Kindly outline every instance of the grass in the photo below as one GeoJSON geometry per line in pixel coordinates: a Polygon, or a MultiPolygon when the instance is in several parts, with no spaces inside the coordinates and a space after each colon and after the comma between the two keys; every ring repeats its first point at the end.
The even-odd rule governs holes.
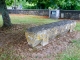
{"type": "Polygon", "coordinates": [[[75,30],[80,31],[80,22],[77,22],[75,29],[75,30]]]}
{"type": "MultiPolygon", "coordinates": [[[[28,15],[10,15],[11,20],[12,24],[45,24],[57,21],[57,20],[50,19],[38,16],[28,15]]],[[[1,15],[0,16],[0,26],[2,26],[2,22],[3,23],[1,15]]]]}
{"type": "Polygon", "coordinates": [[[15,55],[13,50],[9,48],[10,49],[6,48],[3,48],[5,49],[0,48],[0,60],[21,60],[22,57],[17,55],[15,55]]]}
{"type": "Polygon", "coordinates": [[[3,21],[2,20],[2,16],[0,14],[0,28],[2,25],[3,21]]]}
{"type": "Polygon", "coordinates": [[[72,45],[68,47],[66,51],[65,51],[61,54],[60,54],[56,60],[80,60],[80,40],[73,40],[72,43],[72,45]]]}
{"type": "Polygon", "coordinates": [[[30,16],[26,15],[22,17],[18,16],[11,16],[11,20],[13,24],[43,24],[48,23],[55,22],[55,20],[50,19],[37,16],[30,16]]]}

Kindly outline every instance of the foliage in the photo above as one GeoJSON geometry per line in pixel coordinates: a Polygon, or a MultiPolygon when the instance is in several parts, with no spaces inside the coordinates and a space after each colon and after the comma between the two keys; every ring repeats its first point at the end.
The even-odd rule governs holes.
{"type": "Polygon", "coordinates": [[[54,9],[58,9],[59,7],[59,9],[68,10],[75,10],[79,8],[80,8],[80,0],[27,0],[27,2],[36,4],[37,9],[48,9],[50,7],[54,9]]]}
{"type": "Polygon", "coordinates": [[[27,2],[22,4],[24,10],[25,9],[36,9],[36,5],[32,3],[31,5],[29,2],[27,2]]]}
{"type": "MultiPolygon", "coordinates": [[[[64,10],[79,10],[80,8],[80,0],[16,0],[17,2],[15,3],[20,2],[18,3],[23,4],[24,1],[26,4],[23,5],[24,8],[30,8],[28,9],[32,8],[31,9],[37,8],[35,9],[46,9],[50,8],[55,9],[59,9],[57,8],[64,10]],[[32,5],[33,6],[25,5],[27,4],[34,4],[34,6],[32,5]],[[27,2],[28,3],[26,3],[26,2],[27,2]]],[[[6,0],[6,2],[9,6],[10,5],[13,3],[13,0],[6,0]]]]}
{"type": "MultiPolygon", "coordinates": [[[[58,0],[57,6],[58,5],[60,9],[67,10],[76,10],[76,8],[80,2],[80,0],[75,1],[77,0],[58,0]]],[[[79,7],[80,7],[80,6],[79,5],[79,7]]]]}
{"type": "Polygon", "coordinates": [[[14,1],[15,0],[5,0],[6,4],[9,6],[11,6],[14,1]]]}

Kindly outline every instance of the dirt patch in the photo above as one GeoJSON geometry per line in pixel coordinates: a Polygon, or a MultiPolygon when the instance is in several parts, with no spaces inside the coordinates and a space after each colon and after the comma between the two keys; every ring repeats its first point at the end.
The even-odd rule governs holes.
{"type": "Polygon", "coordinates": [[[15,54],[22,56],[22,60],[33,60],[31,59],[38,60],[43,60],[41,59],[46,60],[55,60],[56,55],[60,53],[67,48],[67,45],[68,47],[71,42],[71,40],[76,39],[80,39],[80,32],[76,31],[69,33],[66,34],[62,36],[58,36],[54,39],[50,39],[50,43],[47,45],[43,47],[41,46],[37,47],[40,48],[38,50],[35,48],[32,49],[27,43],[27,41],[25,37],[25,31],[26,29],[24,28],[30,28],[28,27],[37,26],[33,24],[31,25],[32,24],[24,25],[15,24],[14,26],[13,24],[13,27],[9,29],[0,29],[0,48],[14,47],[13,48],[14,51],[15,49],[16,53],[15,54]]]}

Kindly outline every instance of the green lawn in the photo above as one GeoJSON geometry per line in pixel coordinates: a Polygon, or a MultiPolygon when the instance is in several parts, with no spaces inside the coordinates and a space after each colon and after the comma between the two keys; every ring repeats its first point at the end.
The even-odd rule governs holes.
{"type": "Polygon", "coordinates": [[[3,22],[2,21],[2,16],[0,14],[0,27],[1,27],[3,22]]]}
{"type": "MultiPolygon", "coordinates": [[[[37,16],[27,15],[10,15],[11,20],[12,24],[44,24],[54,22],[58,20],[49,19],[41,16],[37,16]]],[[[2,26],[2,22],[3,23],[1,15],[0,16],[0,26],[2,26]]]]}
{"type": "Polygon", "coordinates": [[[77,22],[75,29],[75,30],[80,31],[80,22],[77,22]]]}

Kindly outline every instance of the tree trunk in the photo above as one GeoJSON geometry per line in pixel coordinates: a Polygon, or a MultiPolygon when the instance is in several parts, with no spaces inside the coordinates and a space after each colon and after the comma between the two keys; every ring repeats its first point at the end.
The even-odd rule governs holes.
{"type": "Polygon", "coordinates": [[[6,5],[5,0],[0,0],[0,10],[2,15],[3,21],[3,26],[1,27],[11,27],[11,25],[12,25],[10,20],[9,13],[8,13],[6,5]]]}

